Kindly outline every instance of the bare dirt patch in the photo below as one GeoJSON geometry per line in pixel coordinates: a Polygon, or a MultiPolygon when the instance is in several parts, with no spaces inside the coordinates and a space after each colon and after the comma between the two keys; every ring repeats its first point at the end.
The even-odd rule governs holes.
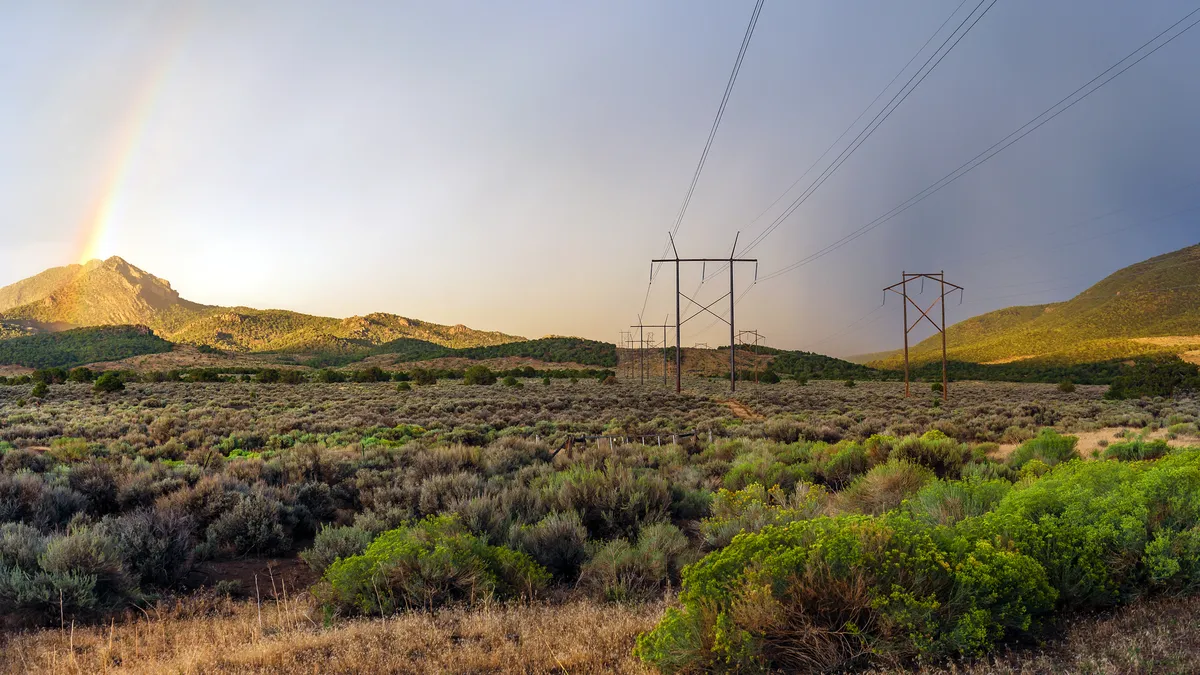
{"type": "Polygon", "coordinates": [[[1132,338],[1131,341],[1138,343],[1159,346],[1171,347],[1195,345],[1200,347],[1200,335],[1194,335],[1192,336],[1164,336],[1154,337],[1132,338]]]}
{"type": "MultiPolygon", "coordinates": [[[[1077,436],[1079,440],[1076,449],[1084,459],[1091,459],[1093,451],[1098,451],[1102,453],[1106,445],[1123,441],[1122,434],[1140,434],[1138,430],[1120,427],[1107,427],[1093,431],[1071,432],[1059,432],[1065,435],[1077,436]]],[[[1170,447],[1191,447],[1200,445],[1200,437],[1184,436],[1178,436],[1173,439],[1166,438],[1167,432],[1163,428],[1143,435],[1146,440],[1165,440],[1170,447]]],[[[997,450],[991,454],[992,457],[1001,460],[1007,459],[1020,444],[1001,444],[997,450]]]]}
{"type": "Polygon", "coordinates": [[[1039,354],[1032,354],[1028,355],[1020,355],[984,362],[981,365],[997,365],[1006,364],[1029,359],[1036,358],[1039,354]]]}
{"type": "Polygon", "coordinates": [[[734,415],[743,420],[750,421],[758,421],[764,419],[762,415],[757,414],[744,404],[736,400],[730,399],[719,401],[729,408],[734,415]]]}

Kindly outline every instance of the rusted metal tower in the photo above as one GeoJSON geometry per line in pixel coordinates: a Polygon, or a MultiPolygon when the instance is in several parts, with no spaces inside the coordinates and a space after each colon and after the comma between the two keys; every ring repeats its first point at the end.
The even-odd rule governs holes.
{"type": "Polygon", "coordinates": [[[947,352],[945,314],[945,301],[947,286],[951,287],[951,293],[958,290],[961,302],[963,287],[946,281],[944,277],[944,271],[937,273],[908,273],[902,271],[902,281],[882,289],[886,292],[890,291],[903,297],[905,396],[910,397],[909,333],[925,319],[940,333],[942,345],[942,387],[943,401],[948,400],[947,352]],[[921,279],[922,287],[926,278],[936,282],[940,285],[940,293],[928,307],[923,310],[907,293],[907,283],[921,279]],[[910,326],[907,319],[910,303],[920,315],[910,326]],[[932,318],[929,313],[940,304],[940,323],[932,318]]]}
{"type": "Polygon", "coordinates": [[[736,263],[755,263],[755,278],[757,282],[757,258],[735,258],[737,235],[728,258],[680,258],[672,237],[669,233],[671,247],[676,257],[669,259],[655,259],[651,261],[651,278],[653,278],[653,265],[661,263],[675,263],[676,331],[676,392],[681,392],[681,328],[683,324],[704,312],[711,314],[720,321],[730,325],[730,373],[731,392],[736,390],[736,366],[735,362],[736,340],[736,332],[734,320],[734,309],[737,300],[734,293],[734,271],[736,263]],[[682,293],[680,289],[680,264],[685,263],[704,263],[728,263],[730,290],[707,305],[703,305],[682,293]],[[681,318],[680,309],[681,297],[700,307],[698,311],[685,319],[681,318]],[[709,308],[727,297],[729,298],[729,317],[728,320],[714,312],[709,308]]]}

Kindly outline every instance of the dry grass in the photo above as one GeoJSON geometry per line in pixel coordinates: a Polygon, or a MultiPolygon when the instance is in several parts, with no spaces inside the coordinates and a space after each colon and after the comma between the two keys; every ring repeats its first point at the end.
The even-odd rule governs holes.
{"type": "Polygon", "coordinates": [[[266,604],[259,613],[256,603],[197,599],[120,624],[20,634],[1,645],[0,673],[450,673],[648,673],[631,654],[636,635],[653,627],[661,614],[663,603],[632,607],[573,601],[558,605],[502,606],[472,610],[458,609],[338,623],[332,628],[322,628],[320,615],[305,598],[266,604]]]}
{"type": "MultiPolygon", "coordinates": [[[[652,627],[661,615],[664,602],[638,606],[602,605],[577,599],[556,605],[502,606],[472,610],[458,609],[343,622],[326,629],[307,598],[263,604],[260,620],[256,603],[195,598],[122,623],[75,629],[41,631],[0,638],[0,673],[564,673],[648,673],[631,654],[636,635],[652,627]]],[[[1017,648],[979,661],[924,666],[916,672],[931,674],[1038,673],[1200,673],[1200,597],[1145,599],[1105,615],[1077,619],[1060,626],[1061,636],[1036,647],[1017,648]]]]}

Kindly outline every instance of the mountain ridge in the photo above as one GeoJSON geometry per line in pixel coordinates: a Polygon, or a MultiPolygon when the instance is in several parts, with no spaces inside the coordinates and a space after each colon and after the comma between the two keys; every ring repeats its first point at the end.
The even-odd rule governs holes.
{"type": "Polygon", "coordinates": [[[116,255],[103,261],[53,268],[0,289],[0,320],[9,334],[22,329],[27,332],[54,332],[73,328],[119,325],[144,325],[166,340],[241,352],[339,352],[380,345],[401,338],[415,338],[454,348],[492,346],[525,340],[499,331],[481,331],[459,324],[447,326],[382,312],[343,318],[315,316],[287,310],[205,305],[182,298],[167,281],[133,265],[116,255]]]}

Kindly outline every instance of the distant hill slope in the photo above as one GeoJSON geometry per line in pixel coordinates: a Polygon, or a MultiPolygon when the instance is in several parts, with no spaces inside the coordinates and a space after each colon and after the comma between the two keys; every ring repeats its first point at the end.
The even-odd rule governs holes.
{"type": "Polygon", "coordinates": [[[496,332],[475,330],[461,325],[447,326],[381,313],[343,319],[313,316],[284,310],[261,310],[242,307],[230,308],[204,305],[181,298],[168,282],[142,270],[115,256],[106,260],[55,268],[0,289],[0,330],[6,336],[22,331],[51,331],[90,326],[133,325],[149,326],[157,335],[170,341],[209,346],[237,352],[350,352],[404,338],[418,339],[453,348],[494,346],[524,340],[519,337],[496,332]]]}
{"type": "MultiPolygon", "coordinates": [[[[1200,244],[1134,264],[1114,273],[1072,299],[1065,302],[996,310],[953,325],[947,331],[948,359],[971,363],[998,364],[1019,362],[1057,364],[1089,363],[1139,356],[1188,353],[1200,349],[1200,244]]],[[[910,358],[916,365],[940,359],[941,339],[935,335],[910,348],[910,358]]],[[[876,367],[897,368],[902,366],[902,354],[894,352],[869,364],[876,367]]]]}
{"type": "Polygon", "coordinates": [[[71,367],[104,361],[117,360],[142,355],[168,352],[172,350],[172,344],[156,336],[145,327],[123,326],[107,326],[84,328],[23,336],[0,341],[0,363],[21,365],[30,368],[71,367]]]}

